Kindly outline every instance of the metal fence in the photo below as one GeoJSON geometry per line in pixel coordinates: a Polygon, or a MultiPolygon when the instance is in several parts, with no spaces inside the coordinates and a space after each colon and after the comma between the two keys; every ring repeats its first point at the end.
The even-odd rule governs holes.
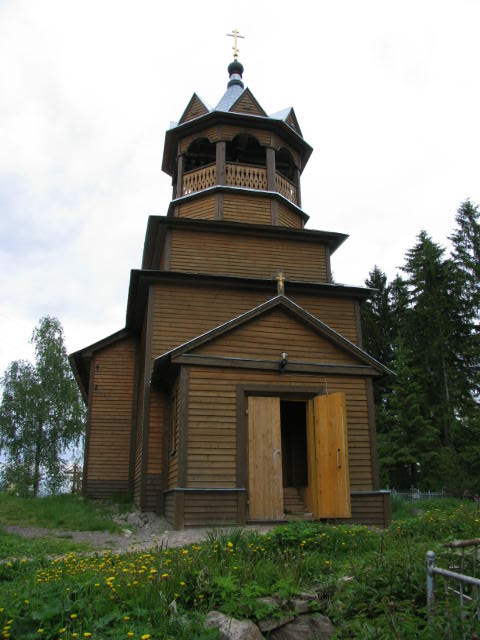
{"type": "Polygon", "coordinates": [[[391,498],[400,497],[405,500],[413,502],[419,500],[430,500],[440,498],[444,498],[449,497],[443,488],[439,491],[421,491],[420,489],[412,488],[408,491],[404,492],[396,491],[395,489],[391,489],[391,498]]]}
{"type": "Polygon", "coordinates": [[[464,604],[470,605],[474,615],[480,624],[480,601],[479,596],[480,580],[477,576],[478,570],[480,538],[470,540],[449,542],[443,546],[454,552],[452,556],[449,569],[438,568],[435,563],[436,559],[434,551],[428,551],[426,555],[427,571],[427,602],[430,615],[434,615],[437,602],[437,596],[435,584],[435,575],[442,576],[444,580],[445,606],[449,612],[450,604],[449,598],[452,596],[458,600],[460,606],[462,621],[464,620],[465,614],[464,604]]]}

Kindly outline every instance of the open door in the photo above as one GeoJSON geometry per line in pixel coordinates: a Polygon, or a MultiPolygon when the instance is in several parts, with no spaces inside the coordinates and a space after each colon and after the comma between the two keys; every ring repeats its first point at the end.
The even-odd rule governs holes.
{"type": "Polygon", "coordinates": [[[344,393],[333,393],[335,394],[317,396],[308,402],[307,411],[307,432],[308,484],[305,497],[307,509],[317,518],[342,518],[351,517],[346,414],[346,402],[344,393]]]}
{"type": "Polygon", "coordinates": [[[280,398],[249,396],[248,401],[248,463],[249,467],[248,504],[249,520],[279,520],[284,518],[282,470],[281,435],[280,398]]]}

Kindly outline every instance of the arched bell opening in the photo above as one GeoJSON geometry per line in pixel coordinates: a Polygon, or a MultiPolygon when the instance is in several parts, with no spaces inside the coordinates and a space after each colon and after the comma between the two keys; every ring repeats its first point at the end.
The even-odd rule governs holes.
{"type": "Polygon", "coordinates": [[[232,186],[236,186],[254,189],[267,190],[266,148],[262,147],[255,137],[247,134],[240,134],[226,143],[225,168],[225,184],[232,186]]]}
{"type": "Polygon", "coordinates": [[[203,137],[195,140],[190,144],[185,154],[179,158],[183,166],[178,170],[182,175],[182,186],[181,195],[185,196],[190,194],[210,187],[216,184],[216,147],[215,143],[210,142],[208,138],[203,137]]]}
{"type": "Polygon", "coordinates": [[[266,167],[266,150],[260,144],[255,137],[247,134],[240,134],[226,143],[226,161],[231,163],[252,165],[260,167],[266,167]]]}
{"type": "Polygon", "coordinates": [[[208,138],[201,138],[192,142],[189,146],[184,158],[184,169],[185,173],[216,162],[216,145],[208,140],[208,138]]]}
{"type": "Polygon", "coordinates": [[[296,171],[296,167],[292,155],[286,148],[282,148],[275,152],[275,162],[276,170],[284,177],[293,182],[295,181],[296,171]]]}
{"type": "Polygon", "coordinates": [[[283,147],[275,152],[276,186],[276,190],[292,202],[299,204],[298,191],[299,172],[297,167],[291,154],[287,149],[283,147]]]}

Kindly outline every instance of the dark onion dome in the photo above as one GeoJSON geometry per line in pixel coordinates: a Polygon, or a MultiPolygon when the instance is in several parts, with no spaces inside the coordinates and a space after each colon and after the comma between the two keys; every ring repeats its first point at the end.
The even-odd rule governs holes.
{"type": "Polygon", "coordinates": [[[230,63],[228,67],[228,71],[230,79],[228,83],[227,87],[230,87],[234,85],[239,85],[243,90],[244,86],[242,80],[242,76],[244,69],[243,65],[236,59],[230,63]]]}

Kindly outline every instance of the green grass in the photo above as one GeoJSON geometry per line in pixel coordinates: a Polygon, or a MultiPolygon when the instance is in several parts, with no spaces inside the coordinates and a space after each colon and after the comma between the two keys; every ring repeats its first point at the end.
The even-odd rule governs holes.
{"type": "Polygon", "coordinates": [[[447,614],[442,606],[443,584],[439,581],[437,615],[427,624],[425,581],[425,552],[430,548],[436,552],[439,566],[448,567],[451,557],[442,544],[451,538],[472,538],[480,536],[479,513],[472,503],[433,501],[415,517],[405,511],[385,532],[376,532],[365,527],[296,522],[281,526],[266,536],[234,530],[227,535],[213,531],[206,542],[181,549],[156,548],[150,552],[125,555],[105,554],[85,557],[75,554],[53,561],[36,558],[30,562],[0,565],[0,631],[12,639],[29,640],[36,638],[51,640],[89,637],[100,640],[149,637],[153,640],[215,638],[216,632],[203,630],[202,621],[208,610],[216,609],[240,618],[247,617],[256,620],[276,610],[258,601],[258,597],[275,593],[285,600],[303,590],[313,590],[323,596],[316,608],[330,617],[335,625],[334,639],[387,640],[461,638],[463,632],[472,639],[474,621],[468,609],[463,625],[453,600],[447,614]]]}
{"type": "Polygon", "coordinates": [[[70,494],[32,498],[34,497],[25,498],[5,493],[0,493],[0,525],[18,525],[28,527],[42,527],[56,529],[107,531],[114,533],[120,532],[121,528],[112,519],[113,512],[111,503],[89,500],[82,497],[70,494]]]}
{"type": "Polygon", "coordinates": [[[24,538],[18,535],[7,533],[0,526],[0,560],[30,558],[35,557],[37,559],[47,555],[61,555],[73,552],[91,551],[90,545],[83,543],[77,543],[68,539],[48,536],[37,538],[24,538]]]}

